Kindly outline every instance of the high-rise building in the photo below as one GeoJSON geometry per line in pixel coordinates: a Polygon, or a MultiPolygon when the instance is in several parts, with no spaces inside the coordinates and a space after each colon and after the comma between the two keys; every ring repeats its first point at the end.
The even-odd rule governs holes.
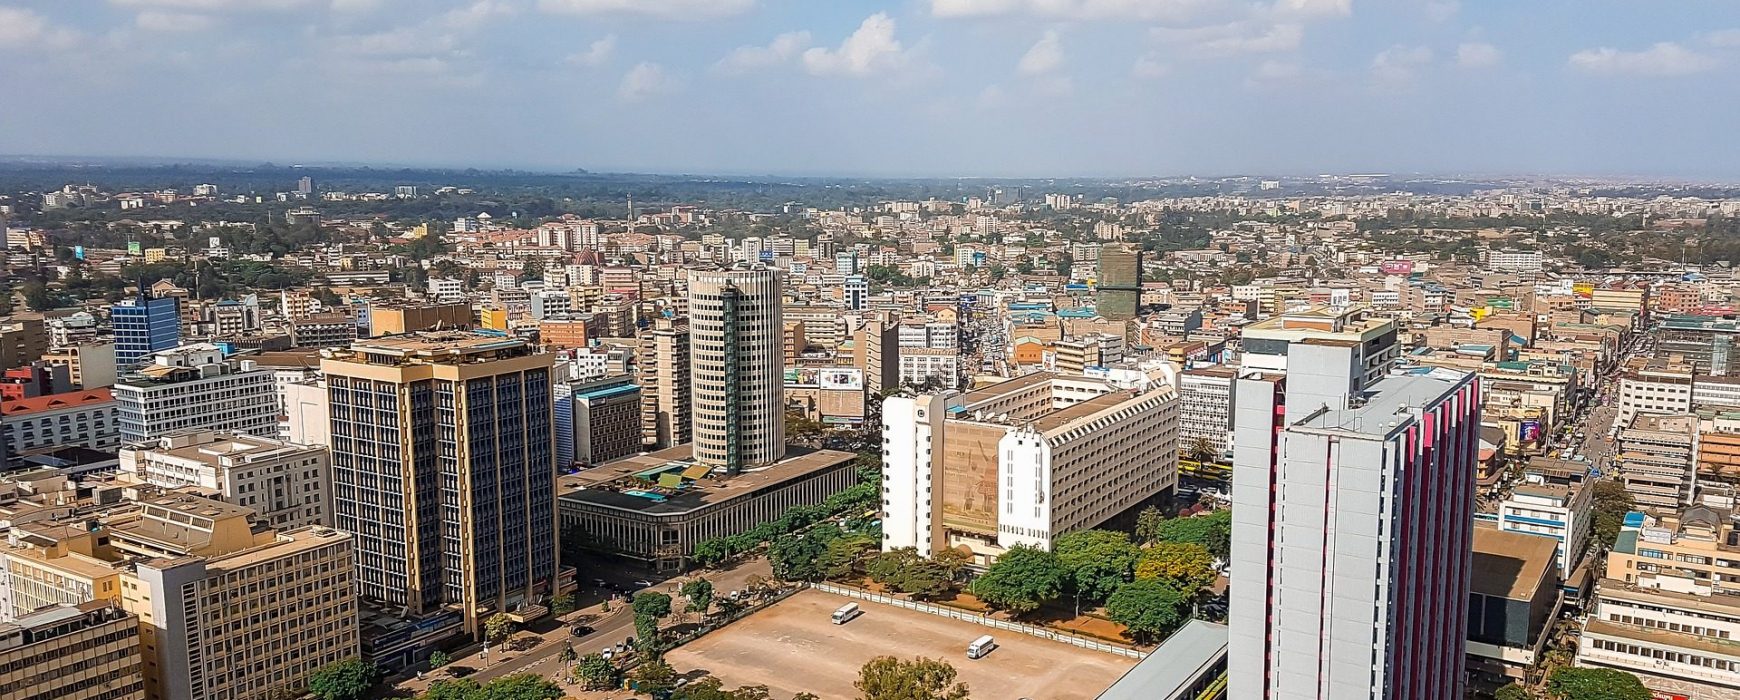
{"type": "Polygon", "coordinates": [[[524,341],[459,332],[444,332],[380,338],[322,352],[329,399],[334,525],[356,535],[358,594],[371,601],[418,616],[452,605],[464,612],[466,633],[480,635],[482,620],[499,611],[525,620],[541,616],[560,585],[556,558],[555,445],[552,405],[552,355],[534,353],[524,341]]]}
{"type": "Polygon", "coordinates": [[[1473,481],[1479,442],[1479,383],[1474,375],[1442,369],[1366,382],[1365,358],[1356,342],[1305,339],[1286,348],[1289,366],[1286,376],[1258,373],[1236,380],[1228,697],[1244,700],[1450,700],[1462,697],[1472,550],[1473,481]]]}
{"type": "Polygon", "coordinates": [[[258,368],[252,360],[226,359],[217,345],[193,344],[154,353],[149,365],[121,376],[112,390],[117,404],[117,419],[124,444],[152,440],[171,433],[196,429],[226,431],[262,436],[276,435],[279,404],[272,370],[258,368]]]}
{"type": "Polygon", "coordinates": [[[625,374],[596,379],[556,383],[555,388],[555,412],[557,461],[564,466],[574,463],[595,465],[625,457],[640,451],[642,434],[639,423],[641,404],[641,389],[625,374]]]}
{"type": "Polygon", "coordinates": [[[115,336],[115,363],[118,369],[128,369],[149,359],[152,354],[179,346],[181,337],[179,302],[175,297],[148,298],[141,297],[122,301],[110,307],[110,320],[115,336]]]}
{"type": "Polygon", "coordinates": [[[1304,339],[1350,343],[1362,364],[1362,384],[1368,384],[1388,374],[1401,352],[1397,342],[1398,330],[1395,320],[1374,315],[1365,307],[1334,308],[1328,305],[1282,313],[1275,317],[1247,326],[1240,331],[1241,369],[1285,373],[1291,366],[1288,349],[1304,339]]]}
{"type": "Polygon", "coordinates": [[[1632,417],[1618,433],[1619,448],[1615,464],[1617,475],[1637,505],[1670,510],[1692,504],[1697,493],[1697,456],[1699,449],[1698,416],[1694,414],[1672,415],[1641,413],[1632,417]]]}
{"type": "Polygon", "coordinates": [[[722,270],[691,272],[689,279],[689,297],[694,456],[698,462],[724,467],[732,473],[746,466],[776,463],[785,454],[784,407],[783,313],[780,272],[755,263],[722,270]]]}
{"type": "Polygon", "coordinates": [[[0,370],[14,368],[39,359],[49,348],[49,334],[41,317],[34,315],[28,317],[20,315],[0,318],[0,370]]]}
{"type": "Polygon", "coordinates": [[[65,604],[38,610],[9,623],[0,623],[0,696],[22,700],[144,700],[146,693],[139,643],[139,620],[107,602],[90,602],[78,605],[65,604]]]}
{"type": "Polygon", "coordinates": [[[1211,366],[1183,371],[1179,375],[1179,390],[1181,409],[1180,438],[1180,452],[1190,458],[1218,460],[1231,447],[1230,438],[1232,423],[1232,389],[1237,373],[1229,367],[1211,366]],[[1195,454],[1206,451],[1208,455],[1195,454]]]}
{"type": "Polygon", "coordinates": [[[1098,379],[1060,376],[1041,371],[964,394],[952,391],[884,399],[882,413],[884,510],[883,514],[884,550],[912,547],[927,556],[943,549],[965,547],[984,565],[1017,543],[1046,548],[1061,534],[1094,527],[1175,487],[1179,423],[1177,393],[1169,383],[1154,381],[1127,389],[1098,379]]]}
{"type": "Polygon", "coordinates": [[[1141,249],[1137,246],[1122,244],[1108,244],[1100,248],[1098,263],[1098,279],[1096,289],[1096,312],[1103,318],[1122,321],[1135,318],[1139,309],[1142,283],[1141,249]]]}
{"type": "Polygon", "coordinates": [[[642,444],[645,448],[662,449],[690,442],[692,434],[691,410],[690,335],[687,318],[658,318],[651,329],[640,338],[639,379],[641,386],[641,418],[642,444]]]}
{"type": "Polygon", "coordinates": [[[312,178],[308,176],[304,176],[299,178],[296,191],[298,195],[307,196],[313,193],[313,185],[312,178]]]}

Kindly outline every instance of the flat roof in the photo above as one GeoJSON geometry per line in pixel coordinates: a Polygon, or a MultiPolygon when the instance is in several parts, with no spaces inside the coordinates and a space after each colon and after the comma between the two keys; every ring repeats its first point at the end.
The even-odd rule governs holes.
{"type": "Polygon", "coordinates": [[[1386,436],[1397,427],[1396,415],[1407,412],[1410,408],[1425,406],[1437,400],[1455,387],[1466,375],[1461,372],[1439,368],[1426,373],[1392,376],[1386,377],[1371,385],[1369,393],[1370,399],[1362,406],[1339,410],[1333,409],[1309,416],[1295,423],[1295,427],[1310,429],[1339,431],[1372,436],[1386,436]]]}
{"type": "Polygon", "coordinates": [[[1056,377],[1056,373],[1050,372],[1035,372],[969,392],[962,397],[965,404],[969,406],[1032,387],[1036,385],[1048,382],[1056,377]]]}
{"type": "Polygon", "coordinates": [[[1523,601],[1532,600],[1549,569],[1556,566],[1557,538],[1486,528],[1474,528],[1471,591],[1485,595],[1523,601]]]}
{"type": "Polygon", "coordinates": [[[486,351],[501,348],[525,346],[526,342],[515,339],[458,331],[425,332],[355,340],[350,347],[352,351],[397,354],[445,354],[486,351]]]}
{"type": "Polygon", "coordinates": [[[1104,394],[1063,409],[1052,411],[1032,422],[1033,428],[1042,434],[1067,425],[1073,421],[1088,418],[1105,410],[1113,408],[1142,394],[1120,390],[1104,394]]]}
{"type": "Polygon", "coordinates": [[[643,474],[681,473],[700,465],[692,459],[692,446],[686,444],[624,458],[558,478],[558,498],[652,514],[682,514],[712,504],[725,501],[853,460],[856,454],[835,450],[806,450],[788,447],[788,457],[774,464],[728,476],[715,469],[715,476],[694,480],[682,489],[659,488],[656,478],[645,478],[643,474]],[[635,495],[631,491],[648,494],[635,495]]]}
{"type": "Polygon", "coordinates": [[[1163,642],[1156,650],[1149,654],[1097,697],[1097,700],[1170,700],[1197,680],[1224,658],[1227,652],[1229,633],[1228,626],[1192,619],[1163,642]]]}

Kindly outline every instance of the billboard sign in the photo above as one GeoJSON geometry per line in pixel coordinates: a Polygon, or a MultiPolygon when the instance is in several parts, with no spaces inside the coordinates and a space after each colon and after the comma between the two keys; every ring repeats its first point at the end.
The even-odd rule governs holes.
{"type": "Polygon", "coordinates": [[[864,390],[864,381],[862,371],[854,368],[825,368],[817,371],[817,383],[820,388],[830,390],[864,390]]]}
{"type": "Polygon", "coordinates": [[[1413,272],[1415,265],[1414,261],[1408,260],[1392,260],[1380,264],[1379,268],[1382,273],[1389,275],[1407,275],[1413,272]]]}

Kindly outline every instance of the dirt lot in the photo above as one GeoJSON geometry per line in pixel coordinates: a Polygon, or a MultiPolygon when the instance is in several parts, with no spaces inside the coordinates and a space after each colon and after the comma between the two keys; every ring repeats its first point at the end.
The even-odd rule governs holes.
{"type": "Polygon", "coordinates": [[[830,614],[849,599],[808,589],[776,605],[669,653],[667,659],[682,674],[698,669],[719,677],[728,686],[767,685],[775,698],[786,698],[805,690],[828,700],[856,697],[853,685],[861,665],[875,655],[889,654],[908,658],[919,656],[944,659],[954,665],[975,699],[1091,700],[1135,664],[1136,660],[1024,635],[869,602],[859,602],[866,613],[842,626],[831,625],[830,614]],[[964,649],[970,641],[987,632],[994,633],[1000,647],[981,660],[967,660],[964,649]]]}

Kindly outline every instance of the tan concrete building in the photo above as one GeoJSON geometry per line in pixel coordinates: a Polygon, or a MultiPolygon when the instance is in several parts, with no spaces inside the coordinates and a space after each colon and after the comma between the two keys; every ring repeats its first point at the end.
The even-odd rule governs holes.
{"type": "Polygon", "coordinates": [[[52,365],[63,365],[68,367],[69,379],[75,387],[83,389],[94,389],[112,386],[118,377],[114,354],[115,347],[113,342],[92,342],[64,347],[44,353],[41,359],[52,365]]]}
{"type": "Polygon", "coordinates": [[[297,445],[263,437],[216,431],[199,431],[168,436],[126,447],[119,452],[121,474],[135,480],[167,489],[194,486],[219,495],[225,502],[253,509],[269,525],[281,529],[330,524],[330,496],[326,487],[330,479],[330,459],[326,447],[297,445]]]}
{"type": "Polygon", "coordinates": [[[12,622],[0,624],[0,697],[9,700],[144,700],[146,692],[139,646],[139,628],[137,618],[104,601],[75,605],[62,605],[41,609],[12,622]]]}
{"type": "Polygon", "coordinates": [[[690,350],[689,326],[686,318],[658,318],[651,330],[641,336],[638,380],[642,388],[641,399],[642,446],[646,448],[661,449],[689,442],[692,434],[689,354],[690,350]]]}
{"type": "Polygon", "coordinates": [[[1696,415],[1686,414],[1677,415],[1637,414],[1619,434],[1619,448],[1616,461],[1618,475],[1639,506],[1672,510],[1692,502],[1696,491],[1696,456],[1698,452],[1698,421],[1696,415]]]}
{"type": "Polygon", "coordinates": [[[13,368],[39,359],[48,349],[48,336],[43,319],[39,314],[11,316],[0,318],[0,370],[13,368]]]}

